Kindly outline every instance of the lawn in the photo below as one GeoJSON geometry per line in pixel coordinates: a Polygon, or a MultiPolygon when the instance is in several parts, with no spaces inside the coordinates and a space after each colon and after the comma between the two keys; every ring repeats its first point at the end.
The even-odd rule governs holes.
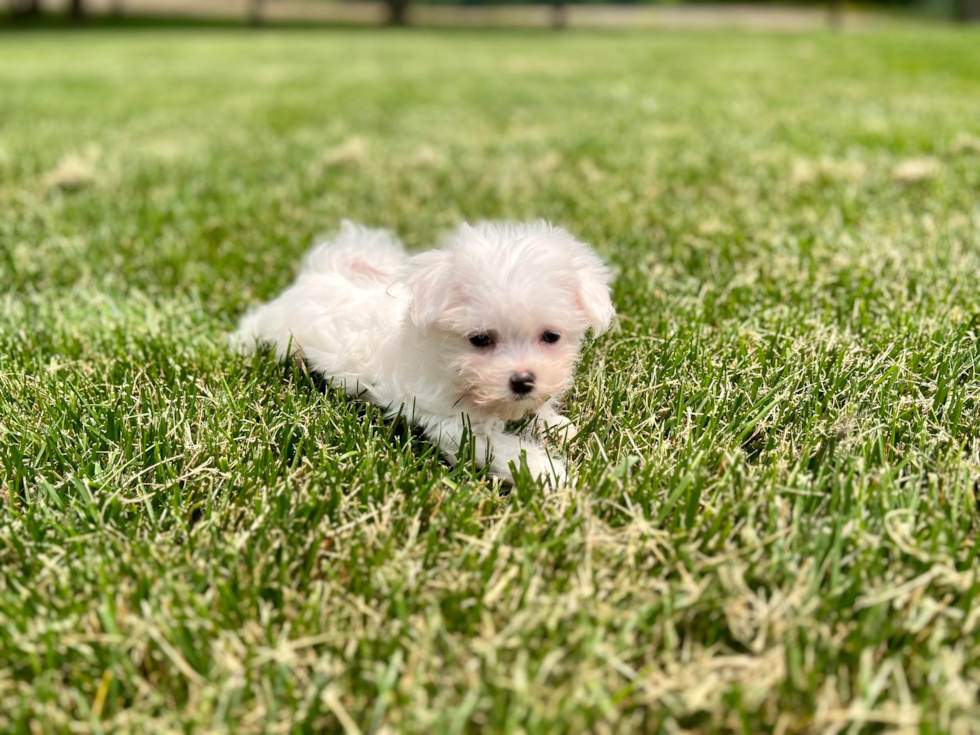
{"type": "Polygon", "coordinates": [[[194,30],[42,32],[0,35],[0,730],[42,732],[386,732],[836,731],[898,727],[960,732],[980,730],[980,512],[980,299],[980,32],[934,29],[851,34],[194,30]],[[525,480],[508,492],[472,466],[447,467],[417,434],[331,392],[299,367],[230,355],[225,341],[243,310],[286,285],[311,239],[348,218],[393,228],[415,249],[465,218],[544,218],[562,224],[596,247],[616,271],[617,326],[587,347],[567,411],[582,429],[572,446],[574,487],[555,492],[525,480]]]}

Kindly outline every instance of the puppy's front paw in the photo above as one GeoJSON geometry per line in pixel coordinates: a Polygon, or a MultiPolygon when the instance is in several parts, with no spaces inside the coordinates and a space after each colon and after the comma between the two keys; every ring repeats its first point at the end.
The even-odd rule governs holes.
{"type": "Polygon", "coordinates": [[[565,486],[567,482],[568,472],[563,458],[557,456],[549,457],[543,453],[540,455],[530,456],[526,458],[528,469],[532,477],[557,488],[565,486]]]}

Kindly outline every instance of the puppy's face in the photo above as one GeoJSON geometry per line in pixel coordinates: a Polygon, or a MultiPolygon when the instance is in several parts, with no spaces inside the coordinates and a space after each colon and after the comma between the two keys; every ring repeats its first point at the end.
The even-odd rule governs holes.
{"type": "Polygon", "coordinates": [[[409,284],[414,298],[409,316],[439,344],[454,391],[470,408],[510,421],[538,410],[545,401],[567,389],[571,381],[583,336],[591,326],[597,333],[607,329],[613,315],[608,286],[608,271],[595,254],[565,232],[545,225],[485,225],[464,227],[451,248],[414,257],[409,284]]]}
{"type": "MultiPolygon", "coordinates": [[[[442,322],[440,328],[446,333],[447,349],[454,357],[449,365],[451,378],[456,392],[481,411],[506,420],[517,419],[540,408],[545,401],[565,390],[571,381],[582,337],[582,327],[557,308],[546,308],[557,304],[533,304],[531,298],[513,301],[512,311],[504,304],[484,304],[479,294],[471,294],[471,298],[463,300],[442,322]]],[[[572,302],[554,293],[570,309],[572,302]]],[[[526,294],[540,299],[540,294],[526,294]]]]}

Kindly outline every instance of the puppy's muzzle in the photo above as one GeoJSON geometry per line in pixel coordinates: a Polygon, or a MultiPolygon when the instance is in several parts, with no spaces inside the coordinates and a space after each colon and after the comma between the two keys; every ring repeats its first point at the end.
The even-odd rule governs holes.
{"type": "Polygon", "coordinates": [[[534,390],[535,377],[533,373],[529,372],[518,372],[511,375],[509,381],[510,387],[514,394],[521,396],[525,396],[534,390]]]}

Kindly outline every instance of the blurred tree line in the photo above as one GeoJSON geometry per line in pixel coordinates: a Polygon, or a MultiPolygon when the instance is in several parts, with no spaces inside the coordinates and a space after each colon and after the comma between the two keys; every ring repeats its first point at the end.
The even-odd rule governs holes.
{"type": "MultiPolygon", "coordinates": [[[[41,0],[12,0],[12,4],[11,11],[15,18],[20,17],[26,18],[39,16],[42,11],[42,7],[41,0]]],[[[86,14],[86,9],[84,0],[69,0],[68,9],[68,14],[71,19],[77,22],[83,20],[86,14]]]]}
{"type": "MultiPolygon", "coordinates": [[[[406,25],[408,21],[408,11],[411,2],[430,4],[476,6],[545,4],[551,6],[552,26],[557,27],[564,25],[565,7],[570,4],[598,4],[606,2],[613,4],[636,4],[650,2],[661,2],[673,4],[683,4],[686,0],[383,0],[388,9],[388,21],[390,25],[406,25]]],[[[980,21],[980,0],[874,0],[870,4],[887,7],[923,5],[934,14],[956,18],[963,21],[980,21]]],[[[42,0],[9,0],[12,14],[16,20],[40,16],[44,7],[42,0]]],[[[70,20],[77,23],[84,22],[88,9],[86,0],[67,0],[67,13],[70,20]]],[[[248,0],[248,18],[254,24],[261,23],[263,6],[277,0],[248,0]]],[[[829,5],[832,17],[839,17],[843,0],[788,0],[795,4],[829,5]]],[[[125,11],[126,0],[113,0],[110,6],[112,15],[122,15],[125,11]]],[[[785,4],[787,0],[747,0],[756,4],[785,4]]],[[[745,2],[746,0],[720,0],[720,2],[745,2]]],[[[709,2],[719,2],[719,0],[705,0],[709,2]]]]}

